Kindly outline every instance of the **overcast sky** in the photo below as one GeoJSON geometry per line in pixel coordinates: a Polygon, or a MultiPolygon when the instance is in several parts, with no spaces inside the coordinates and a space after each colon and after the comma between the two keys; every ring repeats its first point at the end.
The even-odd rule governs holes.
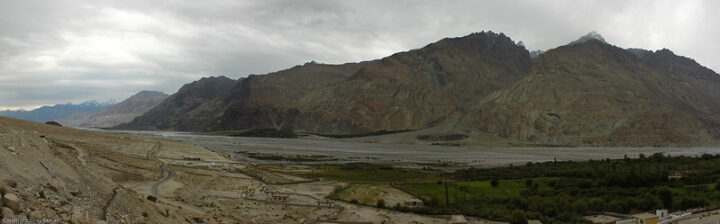
{"type": "Polygon", "coordinates": [[[545,50],[566,44],[591,31],[597,31],[610,43],[624,48],[671,49],[677,54],[689,57],[716,71],[720,71],[720,1],[657,1],[581,1],[577,0],[515,1],[386,1],[270,1],[266,0],[250,1],[187,1],[17,0],[0,0],[0,109],[32,108],[59,103],[79,103],[87,100],[120,101],[141,90],[156,90],[172,94],[183,84],[208,76],[224,75],[233,78],[276,71],[313,60],[323,63],[343,63],[381,58],[396,52],[417,48],[446,37],[455,37],[486,30],[504,33],[516,41],[523,41],[529,50],[545,50]]]}

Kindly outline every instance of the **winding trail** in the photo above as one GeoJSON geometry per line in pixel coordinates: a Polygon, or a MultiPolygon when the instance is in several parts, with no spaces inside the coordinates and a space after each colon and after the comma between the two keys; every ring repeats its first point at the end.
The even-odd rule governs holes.
{"type": "Polygon", "coordinates": [[[81,163],[83,166],[87,166],[87,162],[85,158],[87,157],[87,153],[82,149],[81,148],[69,143],[66,143],[54,140],[51,140],[52,143],[62,148],[69,148],[75,150],[78,154],[77,158],[81,163]]]}
{"type": "Polygon", "coordinates": [[[125,189],[121,186],[120,186],[113,189],[113,195],[103,207],[102,209],[103,213],[103,220],[107,221],[108,211],[109,208],[111,204],[118,194],[118,190],[121,189],[125,189]]]}
{"type": "Polygon", "coordinates": [[[157,197],[159,197],[158,188],[161,184],[167,181],[173,177],[174,173],[173,171],[166,169],[165,168],[166,163],[162,163],[162,164],[160,167],[160,168],[165,174],[164,178],[153,184],[152,189],[152,194],[157,197]]]}
{"type": "Polygon", "coordinates": [[[152,150],[148,152],[147,157],[149,160],[156,161],[160,162],[161,164],[158,168],[163,171],[164,175],[164,177],[158,181],[153,184],[152,188],[152,192],[153,196],[160,197],[158,190],[159,185],[169,180],[173,177],[174,173],[174,172],[165,168],[166,164],[166,163],[162,161],[157,159],[157,155],[161,149],[163,145],[159,142],[157,143],[156,143],[152,150]]]}
{"type": "MultiPolygon", "coordinates": [[[[151,191],[151,194],[156,197],[166,199],[158,193],[158,189],[160,185],[169,180],[174,176],[174,171],[166,169],[166,163],[158,159],[157,160],[157,155],[162,148],[161,142],[157,142],[155,146],[149,151],[147,155],[147,159],[152,161],[156,161],[161,163],[158,168],[163,171],[164,177],[153,184],[151,191]]],[[[206,212],[199,208],[189,204],[177,201],[170,199],[161,201],[161,203],[180,208],[188,209],[194,212],[201,214],[206,214],[206,212]]]]}

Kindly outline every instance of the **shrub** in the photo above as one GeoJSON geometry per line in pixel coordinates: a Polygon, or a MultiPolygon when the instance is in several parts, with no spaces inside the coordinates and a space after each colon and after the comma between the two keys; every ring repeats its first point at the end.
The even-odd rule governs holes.
{"type": "Polygon", "coordinates": [[[587,212],[588,208],[588,203],[582,200],[578,200],[574,202],[573,202],[571,207],[572,207],[575,212],[581,215],[583,215],[587,212]]]}
{"type": "Polygon", "coordinates": [[[385,201],[383,199],[379,199],[381,200],[378,200],[376,204],[378,208],[385,208],[385,201]]]}
{"type": "Polygon", "coordinates": [[[527,224],[528,222],[527,218],[525,214],[522,210],[516,209],[511,213],[510,222],[512,224],[527,224]]]}
{"type": "Polygon", "coordinates": [[[493,187],[497,187],[499,183],[497,179],[494,179],[490,181],[491,186],[493,187]]]}

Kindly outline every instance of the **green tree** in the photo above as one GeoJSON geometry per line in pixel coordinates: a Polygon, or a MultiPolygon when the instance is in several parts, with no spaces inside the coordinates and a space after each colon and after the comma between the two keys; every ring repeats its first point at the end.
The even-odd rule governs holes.
{"type": "Polygon", "coordinates": [[[673,202],[673,195],[669,188],[662,188],[658,190],[657,194],[658,198],[662,201],[663,205],[666,208],[672,208],[673,202]]]}
{"type": "Polygon", "coordinates": [[[655,161],[658,162],[662,162],[664,157],[662,153],[659,152],[657,153],[652,154],[650,158],[655,161]]]}
{"type": "Polygon", "coordinates": [[[588,205],[586,201],[582,200],[578,200],[574,202],[573,202],[571,207],[572,207],[574,211],[578,214],[583,215],[588,211],[588,205]]]}
{"type": "Polygon", "coordinates": [[[527,224],[528,222],[527,218],[525,214],[522,210],[516,209],[511,213],[510,222],[512,224],[527,224]]]}

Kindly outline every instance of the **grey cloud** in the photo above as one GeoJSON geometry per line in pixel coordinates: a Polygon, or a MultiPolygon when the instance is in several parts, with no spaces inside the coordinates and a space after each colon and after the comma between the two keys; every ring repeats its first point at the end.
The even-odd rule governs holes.
{"type": "Polygon", "coordinates": [[[417,48],[446,37],[460,36],[483,30],[503,32],[517,41],[523,41],[530,50],[539,49],[545,50],[568,43],[593,30],[602,34],[608,42],[619,46],[655,49],[667,47],[678,54],[694,58],[702,64],[716,70],[720,69],[720,48],[713,43],[720,35],[720,17],[716,12],[720,7],[718,1],[570,1],[472,1],[468,0],[448,1],[415,0],[399,1],[337,1],[323,0],[301,1],[281,0],[259,1],[191,1],[169,0],[165,1],[115,0],[93,1],[88,0],[28,1],[0,0],[0,84],[0,108],[23,107],[90,100],[120,100],[142,89],[157,90],[172,93],[183,84],[204,76],[224,75],[236,78],[250,74],[262,74],[283,69],[312,60],[327,63],[344,63],[381,58],[396,52],[417,48]]]}

